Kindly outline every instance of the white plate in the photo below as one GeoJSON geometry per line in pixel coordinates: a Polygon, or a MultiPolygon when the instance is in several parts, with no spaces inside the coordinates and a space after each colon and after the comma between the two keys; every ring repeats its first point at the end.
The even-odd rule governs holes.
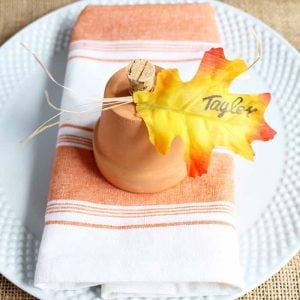
{"type": "MultiPolygon", "coordinates": [[[[45,62],[58,80],[63,81],[68,42],[71,29],[79,13],[87,3],[110,4],[170,2],[172,1],[118,1],[81,1],[58,10],[42,18],[25,28],[1,47],[0,54],[0,244],[0,270],[3,275],[23,289],[39,298],[46,299],[99,299],[99,288],[84,289],[78,291],[46,292],[36,289],[32,285],[37,254],[42,231],[52,159],[55,147],[56,132],[52,129],[21,148],[17,142],[53,113],[45,103],[43,92],[46,87],[54,99],[59,99],[62,91],[52,85],[28,53],[20,47],[19,42],[24,42],[45,62]]],[[[274,274],[300,249],[300,223],[299,202],[300,174],[299,170],[300,160],[300,61],[298,52],[275,32],[254,18],[236,9],[218,2],[212,2],[216,10],[224,46],[227,52],[245,58],[249,63],[255,59],[255,41],[251,32],[253,27],[259,35],[264,48],[264,53],[260,62],[254,67],[252,74],[258,79],[259,89],[272,91],[273,100],[267,113],[267,120],[279,132],[275,139],[267,143],[256,143],[257,154],[255,163],[243,163],[243,168],[237,170],[237,198],[239,218],[239,233],[241,257],[246,283],[245,293],[254,288],[274,274]]]]}

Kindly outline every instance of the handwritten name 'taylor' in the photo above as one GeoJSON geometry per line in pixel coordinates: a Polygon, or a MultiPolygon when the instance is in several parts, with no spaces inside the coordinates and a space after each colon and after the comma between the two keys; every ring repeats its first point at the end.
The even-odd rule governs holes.
{"type": "Polygon", "coordinates": [[[219,118],[223,117],[226,113],[237,114],[241,114],[245,113],[248,118],[250,114],[251,114],[257,111],[258,111],[258,109],[252,106],[248,106],[242,105],[244,100],[241,96],[237,97],[233,102],[222,101],[222,96],[220,95],[210,95],[212,96],[204,97],[202,102],[206,102],[205,109],[206,110],[210,110],[217,111],[219,112],[218,116],[219,118]]]}

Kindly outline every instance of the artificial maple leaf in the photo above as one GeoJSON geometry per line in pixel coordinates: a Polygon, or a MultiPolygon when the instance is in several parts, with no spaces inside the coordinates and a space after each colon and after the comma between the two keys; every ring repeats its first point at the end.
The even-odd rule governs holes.
{"type": "Polygon", "coordinates": [[[231,82],[239,75],[248,69],[246,63],[239,58],[231,61],[226,59],[222,48],[213,48],[205,53],[197,73],[191,81],[182,82],[177,69],[165,69],[158,73],[155,89],[151,92],[143,91],[137,91],[133,95],[137,113],[144,121],[147,127],[151,143],[164,155],[168,152],[175,137],[179,136],[184,143],[185,157],[189,176],[196,176],[207,172],[211,151],[216,147],[224,147],[250,160],[254,159],[254,152],[250,143],[255,140],[261,140],[266,141],[273,138],[276,132],[264,121],[264,112],[270,100],[270,93],[256,94],[233,94],[228,91],[231,82]]]}

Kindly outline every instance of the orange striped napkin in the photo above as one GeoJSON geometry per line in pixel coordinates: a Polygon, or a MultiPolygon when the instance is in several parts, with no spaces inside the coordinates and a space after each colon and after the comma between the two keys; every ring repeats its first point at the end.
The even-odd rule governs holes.
{"type": "MultiPolygon", "coordinates": [[[[36,270],[35,286],[47,289],[71,289],[102,284],[102,299],[135,296],[177,296],[226,295],[238,292],[242,285],[234,212],[233,162],[230,154],[214,151],[208,174],[197,178],[189,178],[171,189],[155,194],[133,194],[115,188],[102,177],[96,166],[92,150],[92,134],[95,123],[99,116],[99,112],[65,124],[59,128],[56,152],[45,220],[45,227],[36,270]]],[[[207,4],[187,4],[183,5],[93,6],[88,6],[81,14],[74,28],[70,45],[65,85],[79,91],[81,95],[102,97],[105,85],[112,74],[135,58],[145,58],[165,68],[178,68],[183,79],[190,79],[197,69],[204,51],[219,45],[219,38],[213,8],[207,4]]],[[[87,98],[64,92],[62,107],[87,104],[87,98]]]]}

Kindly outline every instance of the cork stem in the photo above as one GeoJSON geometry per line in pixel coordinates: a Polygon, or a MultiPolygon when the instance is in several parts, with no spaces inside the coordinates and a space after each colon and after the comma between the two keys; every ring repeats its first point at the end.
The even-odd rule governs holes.
{"type": "Polygon", "coordinates": [[[133,60],[127,67],[126,69],[127,77],[130,83],[131,88],[131,92],[140,91],[148,91],[152,90],[154,86],[155,76],[155,66],[150,62],[146,60],[142,59],[136,59],[138,60],[133,60]]]}

